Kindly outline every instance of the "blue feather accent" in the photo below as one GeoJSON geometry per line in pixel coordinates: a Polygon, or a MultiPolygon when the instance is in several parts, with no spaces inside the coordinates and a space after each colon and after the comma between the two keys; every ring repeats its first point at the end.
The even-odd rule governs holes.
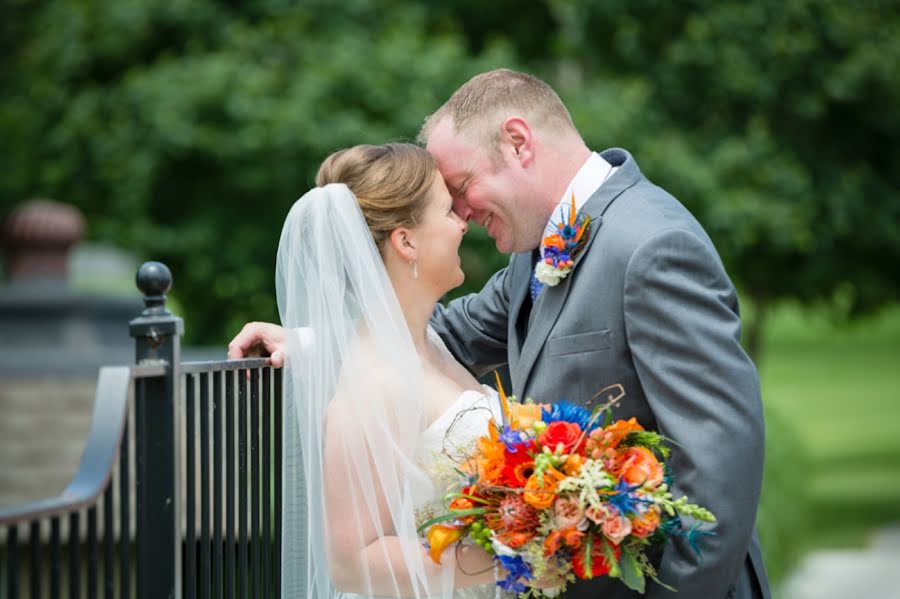
{"type": "Polygon", "coordinates": [[[616,508],[621,515],[626,515],[632,513],[639,513],[639,508],[640,504],[652,504],[653,500],[642,498],[633,492],[642,486],[641,484],[630,485],[626,482],[621,480],[617,483],[615,492],[607,496],[609,504],[616,508]]]}

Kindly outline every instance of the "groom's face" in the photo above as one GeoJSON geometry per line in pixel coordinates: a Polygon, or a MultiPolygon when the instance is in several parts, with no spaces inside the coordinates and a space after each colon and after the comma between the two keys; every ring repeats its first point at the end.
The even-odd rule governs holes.
{"type": "Polygon", "coordinates": [[[489,235],[494,239],[498,250],[505,253],[530,251],[533,245],[526,234],[528,218],[520,202],[517,206],[517,191],[522,182],[513,168],[490,158],[487,152],[469,138],[454,131],[451,120],[447,117],[437,124],[429,136],[427,149],[436,159],[438,167],[453,198],[455,212],[466,221],[473,221],[486,228],[489,235]]]}

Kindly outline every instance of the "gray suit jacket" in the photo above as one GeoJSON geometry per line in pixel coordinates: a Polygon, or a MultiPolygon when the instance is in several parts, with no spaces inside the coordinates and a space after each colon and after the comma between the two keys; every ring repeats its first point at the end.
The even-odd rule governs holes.
{"type": "MultiPolygon", "coordinates": [[[[667,544],[658,561],[659,579],[679,589],[676,595],[653,583],[648,584],[647,597],[714,598],[770,597],[754,525],[762,480],[764,428],[758,378],[754,365],[740,346],[740,323],[736,292],[709,237],[685,207],[669,194],[646,179],[629,152],[612,148],[601,155],[618,169],[583,207],[593,220],[586,246],[568,277],[554,287],[545,287],[532,307],[528,292],[535,253],[513,254],[508,266],[492,277],[481,292],[458,299],[437,310],[431,322],[455,356],[478,376],[508,362],[514,394],[546,403],[563,399],[584,403],[604,386],[620,382],[627,394],[613,414],[618,418],[636,417],[647,429],[655,429],[675,441],[669,464],[675,479],[673,491],[711,509],[718,517],[713,536],[705,537],[701,558],[681,538],[667,544]]],[[[566,596],[614,599],[637,596],[618,581],[605,578],[572,586],[566,596]]]]}

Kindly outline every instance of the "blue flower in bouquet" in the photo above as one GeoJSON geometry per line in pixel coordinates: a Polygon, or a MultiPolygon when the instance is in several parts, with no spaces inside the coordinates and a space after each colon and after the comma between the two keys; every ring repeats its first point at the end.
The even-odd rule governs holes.
{"type": "Polygon", "coordinates": [[[599,423],[595,422],[588,428],[588,424],[591,419],[591,411],[583,407],[563,401],[552,404],[542,409],[543,418],[544,422],[564,421],[577,424],[582,430],[592,430],[598,427],[599,423]]]}
{"type": "Polygon", "coordinates": [[[506,448],[509,453],[516,453],[520,449],[524,449],[526,446],[523,440],[521,431],[514,430],[508,425],[504,425],[499,436],[499,440],[505,444],[506,448]]]}
{"type": "Polygon", "coordinates": [[[530,566],[519,556],[512,557],[506,556],[496,556],[495,559],[499,560],[502,566],[507,572],[506,578],[497,581],[497,585],[508,592],[521,593],[526,592],[526,585],[518,580],[522,578],[526,580],[532,579],[532,574],[530,566]]]}

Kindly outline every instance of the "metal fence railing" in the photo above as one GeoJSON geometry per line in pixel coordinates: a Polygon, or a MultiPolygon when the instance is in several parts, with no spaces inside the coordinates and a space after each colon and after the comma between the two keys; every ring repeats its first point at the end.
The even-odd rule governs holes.
{"type": "Polygon", "coordinates": [[[138,284],[145,295],[146,310],[129,324],[136,341],[137,366],[100,368],[89,435],[77,472],[69,485],[59,496],[0,510],[0,598],[54,598],[279,597],[280,576],[281,428],[281,372],[270,368],[267,359],[211,362],[180,362],[180,339],[184,323],[165,309],[165,295],[172,282],[167,267],[158,263],[145,263],[138,272],[138,284]]]}
{"type": "Polygon", "coordinates": [[[281,372],[253,364],[264,360],[243,360],[237,369],[227,362],[228,370],[219,362],[182,364],[185,381],[184,419],[185,442],[185,570],[195,575],[184,584],[184,597],[278,597],[280,577],[281,435],[281,372]],[[249,377],[244,374],[250,365],[249,377]]]}

